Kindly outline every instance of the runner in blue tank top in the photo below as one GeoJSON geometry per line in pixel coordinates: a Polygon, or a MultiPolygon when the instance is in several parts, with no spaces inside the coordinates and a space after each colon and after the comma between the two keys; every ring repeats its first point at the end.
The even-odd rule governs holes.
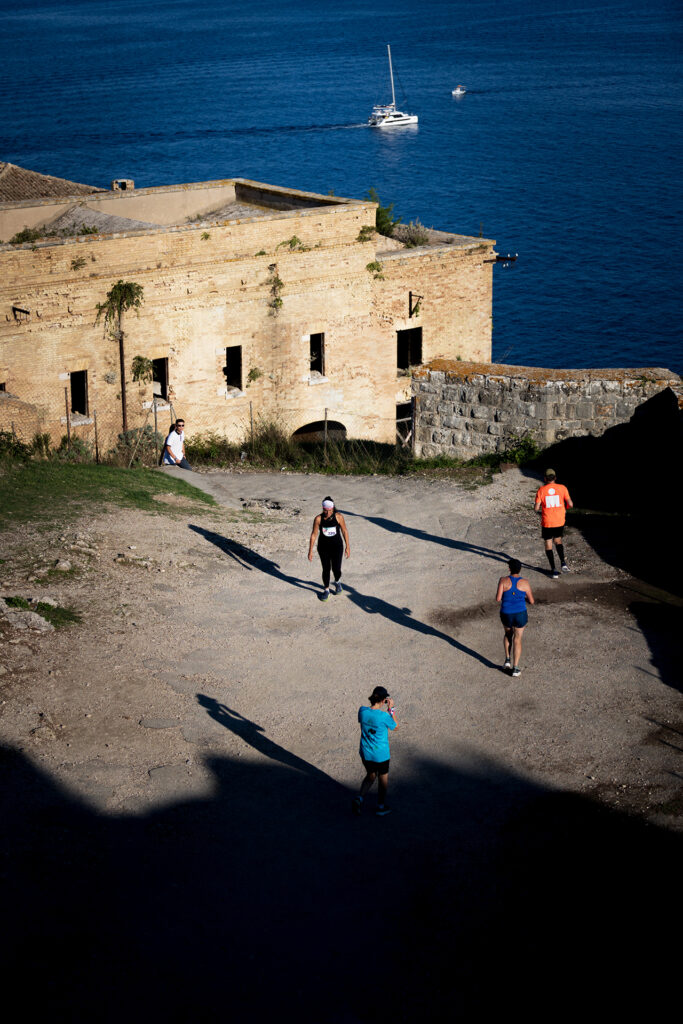
{"type": "Polygon", "coordinates": [[[522,673],[519,664],[521,657],[523,631],[528,621],[527,604],[535,604],[531,587],[528,581],[520,576],[521,564],[518,559],[509,559],[508,564],[511,575],[500,578],[495,600],[501,604],[500,617],[504,627],[504,649],[505,653],[504,670],[511,670],[513,677],[517,677],[522,673]]]}

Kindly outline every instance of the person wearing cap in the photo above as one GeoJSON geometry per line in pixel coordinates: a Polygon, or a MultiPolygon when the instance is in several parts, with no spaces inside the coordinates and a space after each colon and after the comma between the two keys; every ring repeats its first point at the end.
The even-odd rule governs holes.
{"type": "Polygon", "coordinates": [[[324,601],[328,600],[330,594],[342,594],[342,587],[340,580],[342,573],[342,558],[345,550],[346,559],[350,557],[350,545],[348,531],[343,515],[337,512],[332,498],[328,495],[322,501],[322,512],[315,517],[309,543],[308,559],[312,562],[314,547],[317,539],[318,552],[322,566],[323,592],[320,599],[324,601]],[[334,583],[330,589],[330,571],[334,574],[334,583]]]}
{"type": "Polygon", "coordinates": [[[387,690],[381,686],[376,686],[369,698],[370,707],[362,706],[358,712],[361,733],[359,753],[365,769],[366,775],[361,784],[360,791],[351,804],[355,815],[361,815],[365,796],[378,778],[378,802],[376,814],[381,817],[391,812],[386,803],[390,756],[389,733],[399,729],[394,703],[387,690]]]}
{"type": "Polygon", "coordinates": [[[504,647],[505,659],[503,669],[510,671],[513,677],[517,677],[522,673],[519,664],[521,659],[522,643],[522,635],[528,620],[526,604],[535,604],[531,587],[528,581],[521,576],[521,561],[512,557],[508,562],[510,574],[499,579],[495,600],[501,604],[500,618],[504,628],[504,647]]]}
{"type": "Polygon", "coordinates": [[[566,562],[563,543],[563,537],[567,508],[574,508],[568,490],[564,485],[557,483],[555,469],[547,468],[544,475],[545,479],[544,485],[539,488],[535,498],[534,511],[541,514],[542,535],[553,581],[559,579],[559,573],[556,569],[553,548],[554,543],[559,557],[562,571],[569,572],[570,570],[566,562]]]}

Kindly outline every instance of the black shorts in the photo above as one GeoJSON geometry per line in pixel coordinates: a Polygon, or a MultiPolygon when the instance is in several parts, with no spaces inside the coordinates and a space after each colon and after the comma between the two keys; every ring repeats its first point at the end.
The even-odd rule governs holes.
{"type": "Polygon", "coordinates": [[[382,762],[378,762],[367,760],[361,756],[362,763],[368,773],[376,773],[380,775],[387,774],[389,770],[389,759],[382,762]]]}
{"type": "Polygon", "coordinates": [[[501,621],[505,629],[518,628],[524,628],[528,622],[528,613],[526,609],[522,610],[523,611],[512,613],[505,613],[501,611],[500,616],[501,621]]]}
{"type": "Polygon", "coordinates": [[[542,539],[562,538],[564,531],[564,524],[563,526],[553,527],[542,527],[542,539]]]}

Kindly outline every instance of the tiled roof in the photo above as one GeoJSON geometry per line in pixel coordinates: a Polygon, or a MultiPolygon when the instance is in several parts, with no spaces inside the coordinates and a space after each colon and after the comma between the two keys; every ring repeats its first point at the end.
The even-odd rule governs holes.
{"type": "Polygon", "coordinates": [[[10,202],[46,198],[89,194],[106,190],[29,170],[7,162],[0,162],[0,202],[10,202]]]}

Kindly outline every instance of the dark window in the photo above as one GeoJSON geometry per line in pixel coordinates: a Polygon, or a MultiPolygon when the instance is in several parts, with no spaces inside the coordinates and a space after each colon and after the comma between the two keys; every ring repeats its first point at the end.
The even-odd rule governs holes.
{"type": "Polygon", "coordinates": [[[6,383],[4,382],[0,382],[0,392],[6,392],[6,383]]]}
{"type": "Polygon", "coordinates": [[[310,334],[310,368],[311,372],[317,372],[324,376],[325,371],[324,366],[324,333],[310,334]]]}
{"type": "Polygon", "coordinates": [[[404,442],[410,435],[412,428],[412,402],[400,403],[396,405],[396,426],[397,442],[404,442]]]}
{"type": "Polygon", "coordinates": [[[165,401],[168,397],[168,358],[152,359],[152,365],[153,395],[161,398],[165,401]]]}
{"type": "Polygon", "coordinates": [[[242,346],[231,346],[226,348],[226,364],[223,369],[226,380],[227,387],[233,387],[242,390],[242,346]]]}
{"type": "Polygon", "coordinates": [[[70,375],[71,395],[71,413],[77,415],[88,416],[87,371],[72,371],[70,375]]]}
{"type": "Polygon", "coordinates": [[[397,331],[397,370],[406,370],[411,366],[419,365],[422,361],[422,327],[418,327],[409,329],[397,331]]]}

